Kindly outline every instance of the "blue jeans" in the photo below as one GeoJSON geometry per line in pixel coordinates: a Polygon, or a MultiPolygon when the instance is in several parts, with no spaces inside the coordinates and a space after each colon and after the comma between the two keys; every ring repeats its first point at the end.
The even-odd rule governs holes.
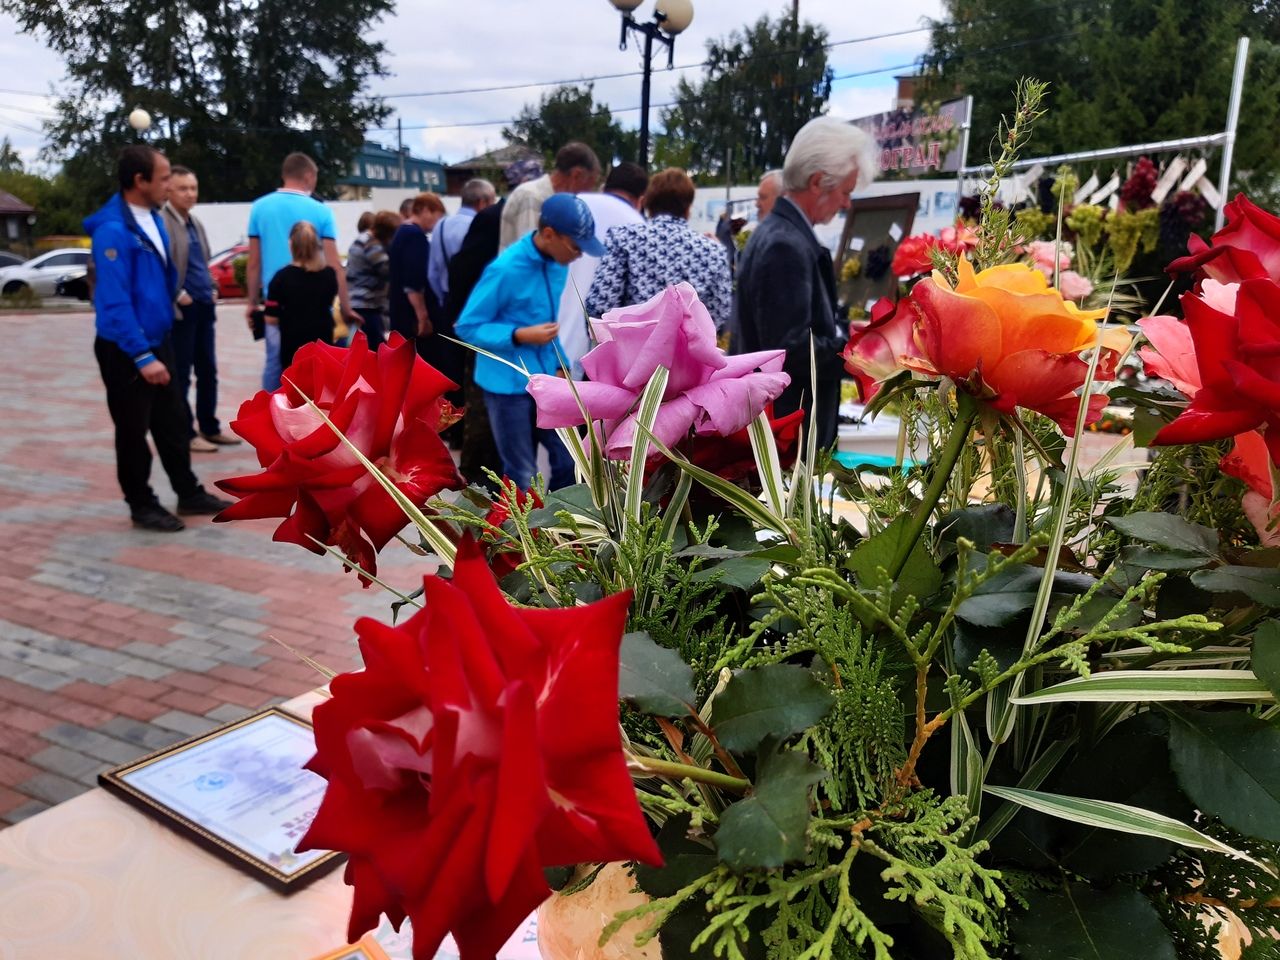
{"type": "Polygon", "coordinates": [[[485,405],[494,439],[501,459],[504,475],[524,490],[529,489],[532,479],[537,473],[537,447],[539,443],[547,450],[551,473],[547,488],[553,490],[574,484],[574,462],[555,430],[536,428],[536,408],[533,398],[527,394],[508,395],[484,391],[485,405]]]}
{"type": "Polygon", "coordinates": [[[278,324],[266,323],[264,332],[265,358],[262,382],[263,389],[271,392],[280,388],[283,369],[281,364],[280,345],[280,332],[278,324]]]}
{"type": "Polygon", "coordinates": [[[195,421],[201,434],[213,436],[222,432],[216,415],[217,399],[217,376],[215,346],[215,306],[211,303],[193,303],[180,307],[181,318],[173,324],[171,335],[175,358],[173,377],[176,390],[186,408],[188,424],[192,422],[189,395],[191,375],[194,369],[196,381],[195,421]]]}

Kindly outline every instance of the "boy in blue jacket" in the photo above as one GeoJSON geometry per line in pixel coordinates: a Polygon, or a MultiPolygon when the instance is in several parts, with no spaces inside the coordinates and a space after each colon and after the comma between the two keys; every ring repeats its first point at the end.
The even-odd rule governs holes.
{"type": "Polygon", "coordinates": [[[148,430],[178,499],[177,513],[187,515],[214,514],[232,504],[203,489],[190,468],[189,428],[181,400],[169,381],[174,359],[169,339],[178,280],[169,255],[168,237],[157,209],[166,201],[171,164],[160,152],[142,144],[124,148],[116,167],[121,191],[83,222],[92,239],[96,333],[94,349],[106,390],[108,407],[114,423],[118,478],[135,527],[171,533],[183,529],[184,522],[161,506],[149,484],[151,455],[147,442],[148,430]]]}
{"type": "MultiPolygon", "coordinates": [[[[558,337],[557,315],[568,272],[567,265],[583,254],[600,257],[605,250],[596,237],[593,217],[587,205],[570,193],[553,194],[542,206],[539,227],[511,245],[486,267],[454,326],[458,338],[499,356],[532,374],[561,375],[566,363],[558,337]]],[[[574,483],[573,459],[553,429],[537,429],[534,400],[525,390],[526,375],[482,353],[476,357],[474,381],[484,392],[485,405],[505,476],[526,491],[537,473],[537,444],[547,449],[550,466],[549,490],[574,483]]]]}

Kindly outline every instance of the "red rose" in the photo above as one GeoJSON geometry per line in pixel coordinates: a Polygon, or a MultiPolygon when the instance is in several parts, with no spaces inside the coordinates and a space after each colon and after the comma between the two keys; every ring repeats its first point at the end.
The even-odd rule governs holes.
{"type": "Polygon", "coordinates": [[[1255,430],[1236,436],[1231,450],[1220,461],[1221,468],[1227,473],[1243,481],[1249,487],[1242,499],[1242,509],[1257,531],[1262,546],[1280,546],[1280,506],[1275,499],[1267,449],[1262,435],[1255,430]]]}
{"type": "Polygon", "coordinates": [[[305,401],[309,397],[353,445],[380,468],[405,496],[420,506],[440,490],[461,488],[462,480],[438,433],[457,420],[459,414],[442,395],[456,386],[417,356],[413,344],[396,334],[374,354],[361,333],[347,350],[316,342],[302,347],[282,378],[284,385],[272,393],[262,391],[243,404],[231,428],[255,447],[263,473],[217,481],[217,486],[240,500],[214,518],[218,521],[283,517],[273,539],[297,544],[323,554],[321,544],[335,546],[366,572],[376,573],[376,553],[409,522],[403,511],[335,433],[305,401]]]}
{"type": "Polygon", "coordinates": [[[898,245],[891,264],[891,271],[897,277],[906,277],[932,272],[933,266],[930,251],[939,244],[938,238],[927,234],[907,236],[898,245]]]}
{"type": "Polygon", "coordinates": [[[1194,234],[1188,240],[1189,255],[1171,262],[1167,268],[1168,272],[1188,272],[1202,269],[1204,274],[1222,283],[1233,283],[1248,279],[1269,278],[1280,283],[1280,219],[1255,205],[1241,194],[1225,206],[1226,225],[1213,236],[1208,244],[1194,234]]]}
{"type": "MultiPolygon", "coordinates": [[[[693,464],[735,483],[755,474],[757,468],[748,427],[727,436],[705,435],[692,437],[687,447],[687,455],[693,464]]],[[[804,410],[798,410],[775,420],[771,405],[766,410],[777,448],[781,467],[787,468],[794,464],[798,451],[799,432],[803,424],[804,410]]]]}
{"type": "MultiPolygon", "coordinates": [[[[500,581],[515,570],[524,559],[524,554],[520,549],[510,547],[506,538],[499,539],[487,533],[482,539],[491,545],[488,550],[490,566],[496,579],[500,581]]],[[[504,479],[504,486],[485,518],[486,523],[494,527],[500,527],[511,517],[510,491],[515,488],[516,496],[516,503],[522,506],[531,501],[534,508],[541,508],[544,504],[535,490],[524,491],[514,486],[505,486],[511,481],[504,479]]]]}
{"type": "Polygon", "coordinates": [[[1190,444],[1217,440],[1259,428],[1273,461],[1280,465],[1280,285],[1269,279],[1248,279],[1234,287],[1219,288],[1211,298],[1205,292],[1184,294],[1180,300],[1194,346],[1202,386],[1184,412],[1155,436],[1153,444],[1190,444]],[[1234,298],[1224,295],[1234,290],[1234,298]]]}
{"type": "Polygon", "coordinates": [[[631,597],[628,591],[589,605],[550,610],[512,607],[500,592],[476,544],[468,537],[460,544],[452,580],[426,577],[423,610],[397,628],[363,618],[356,627],[366,669],[333,679],[330,698],[314,710],[317,752],[309,766],[329,781],[319,811],[298,849],[336,849],[350,855],[345,878],[355,889],[348,936],[353,942],[385,913],[397,928],[406,916],[412,920],[416,960],[431,958],[448,932],[468,960],[491,958],[525,917],[549,894],[542,868],[590,861],[637,860],[660,865],[661,857],[639,807],[621,747],[617,693],[620,642],[631,597]]]}
{"type": "Polygon", "coordinates": [[[883,297],[873,306],[870,321],[856,321],[850,324],[850,336],[842,355],[846,370],[855,378],[861,400],[868,403],[878,390],[878,384],[903,369],[903,359],[916,351],[913,339],[917,315],[909,300],[895,302],[883,297]]]}

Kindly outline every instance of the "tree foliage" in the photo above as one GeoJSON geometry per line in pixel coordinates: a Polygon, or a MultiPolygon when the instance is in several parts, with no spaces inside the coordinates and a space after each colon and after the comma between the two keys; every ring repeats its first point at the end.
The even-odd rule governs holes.
{"type": "Polygon", "coordinates": [[[510,142],[522,142],[543,154],[549,163],[561,146],[572,140],[580,141],[593,148],[604,166],[623,160],[635,160],[638,148],[638,133],[624,129],[613,117],[607,106],[594,100],[592,84],[562,86],[542,96],[538,106],[526,105],[510,127],[504,128],[503,135],[510,142]]]}
{"type": "MultiPolygon", "coordinates": [[[[943,0],[944,19],[931,21],[932,35],[925,61],[924,99],[947,99],[959,92],[974,95],[974,131],[995,130],[1016,82],[1027,75],[1050,82],[1050,113],[1036,126],[1035,141],[1025,155],[1035,156],[1215,133],[1224,130],[1237,37],[1252,37],[1235,158],[1236,180],[1258,198],[1258,186],[1268,186],[1280,169],[1273,134],[1280,116],[1280,28],[1274,4],[1241,0],[1087,0],[1073,4],[1037,3],[1033,10],[1017,0],[943,0]]],[[[985,156],[987,145],[976,139],[969,160],[985,156]]]]}
{"type": "Polygon", "coordinates": [[[661,113],[666,134],[658,140],[658,161],[680,164],[704,181],[723,180],[727,173],[740,182],[754,178],[771,168],[781,166],[792,137],[806,122],[823,112],[831,91],[832,76],[825,49],[828,34],[824,28],[785,15],[773,20],[766,16],[724,38],[708,41],[705,74],[701,82],[678,81],[675,104],[661,113]]]}
{"type": "Polygon", "coordinates": [[[16,18],[23,30],[38,35],[65,60],[68,80],[56,104],[58,118],[49,125],[51,157],[65,161],[65,171],[81,192],[85,208],[113,189],[114,155],[136,136],[126,123],[129,112],[140,106],[154,118],[146,140],[199,173],[205,200],[245,200],[277,186],[280,160],[292,150],[310,153],[321,167],[321,189],[345,173],[363,140],[365,128],[381,123],[389,111],[381,102],[361,94],[369,79],[385,75],[382,44],[367,39],[371,24],[393,9],[393,0],[317,0],[303,5],[287,0],[198,0],[181,6],[159,0],[139,0],[126,4],[97,0],[0,0],[0,9],[16,18]]]}

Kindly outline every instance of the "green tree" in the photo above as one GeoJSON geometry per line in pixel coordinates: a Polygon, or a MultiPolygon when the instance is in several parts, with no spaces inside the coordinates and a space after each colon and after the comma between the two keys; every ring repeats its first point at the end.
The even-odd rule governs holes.
{"type": "Polygon", "coordinates": [[[1224,129],[1237,37],[1252,36],[1234,165],[1237,186],[1264,193],[1280,170],[1273,134],[1280,120],[1280,48],[1274,4],[1234,0],[1083,0],[1077,4],[1040,2],[1030,9],[1024,0],[944,0],[945,20],[933,21],[930,47],[925,58],[924,99],[947,99],[961,92],[974,95],[974,139],[969,162],[985,157],[1000,116],[1009,109],[1016,80],[1027,75],[1050,82],[1049,112],[1037,125],[1028,157],[1215,133],[1224,129]]]}
{"type": "Polygon", "coordinates": [[[782,163],[793,135],[808,121],[823,112],[831,92],[832,72],[828,66],[825,45],[828,35],[824,29],[786,14],[775,21],[766,16],[724,38],[708,41],[705,74],[699,82],[679,81],[673,105],[661,113],[666,136],[659,140],[660,151],[674,157],[688,155],[690,173],[704,182],[723,181],[728,165],[732,178],[743,183],[782,163]],[[695,150],[684,151],[680,143],[697,145],[695,150]]]}
{"type": "Polygon", "coordinates": [[[81,221],[86,212],[78,192],[65,174],[48,177],[22,170],[0,170],[0,189],[13,195],[36,209],[36,220],[32,232],[35,237],[54,235],[74,235],[83,233],[81,221]]]}
{"type": "Polygon", "coordinates": [[[24,168],[21,157],[12,145],[10,140],[6,135],[0,143],[0,173],[21,172],[24,168]]]}
{"type": "Polygon", "coordinates": [[[180,5],[161,0],[0,0],[0,9],[16,18],[24,31],[38,35],[64,59],[69,83],[57,102],[58,117],[48,125],[50,157],[62,161],[86,208],[114,189],[112,172],[117,149],[137,137],[126,121],[135,106],[147,110],[154,120],[145,140],[200,173],[203,197],[213,200],[243,200],[278,186],[279,161],[291,150],[305,150],[320,164],[322,191],[345,173],[363,140],[365,128],[380,124],[389,112],[381,102],[361,94],[370,79],[385,75],[382,44],[367,39],[372,24],[393,9],[393,0],[205,0],[180,5]]]}
{"type": "Polygon", "coordinates": [[[519,116],[510,127],[504,128],[503,135],[509,142],[522,142],[543,154],[549,163],[562,145],[571,140],[580,141],[593,148],[605,166],[621,160],[635,160],[638,148],[638,133],[624,129],[613,117],[608,106],[594,102],[593,84],[561,86],[543,96],[537,106],[525,105],[519,116]]]}

